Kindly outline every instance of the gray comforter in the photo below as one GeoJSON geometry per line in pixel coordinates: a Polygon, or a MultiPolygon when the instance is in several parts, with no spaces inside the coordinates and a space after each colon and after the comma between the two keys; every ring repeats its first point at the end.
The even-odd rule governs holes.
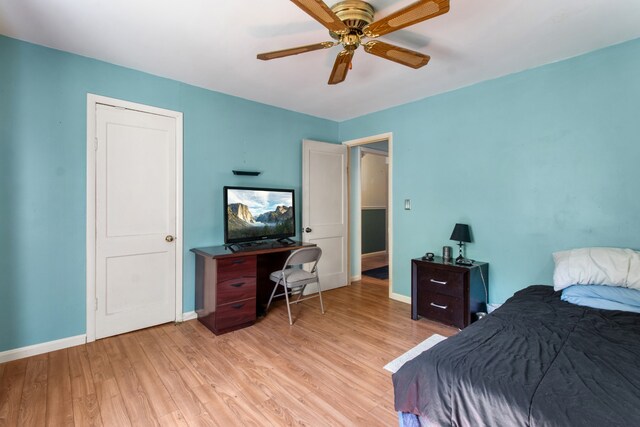
{"type": "Polygon", "coordinates": [[[560,293],[547,286],[532,286],[517,293],[495,312],[405,364],[393,377],[396,410],[416,414],[433,425],[450,426],[640,426],[640,314],[594,309],[573,305],[560,300],[560,293]]]}

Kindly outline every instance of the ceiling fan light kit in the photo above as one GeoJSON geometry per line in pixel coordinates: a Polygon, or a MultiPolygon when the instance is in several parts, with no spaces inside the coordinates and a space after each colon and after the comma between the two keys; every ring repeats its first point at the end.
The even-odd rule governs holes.
{"type": "Polygon", "coordinates": [[[338,42],[326,42],[258,54],[257,58],[263,60],[275,59],[328,48],[341,44],[344,48],[337,56],[329,79],[328,84],[336,84],[345,80],[355,51],[361,44],[367,53],[416,69],[427,65],[431,57],[427,55],[377,40],[362,42],[366,38],[376,38],[440,15],[449,11],[449,0],[420,0],[384,18],[374,21],[375,9],[368,3],[361,0],[347,0],[339,2],[330,8],[321,0],[290,0],[295,4],[329,30],[329,35],[338,42]]]}

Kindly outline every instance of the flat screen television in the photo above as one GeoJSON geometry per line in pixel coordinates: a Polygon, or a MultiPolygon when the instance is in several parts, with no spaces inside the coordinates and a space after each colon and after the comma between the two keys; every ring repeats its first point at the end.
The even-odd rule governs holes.
{"type": "Polygon", "coordinates": [[[283,189],[225,186],[223,190],[224,196],[224,225],[225,243],[228,244],[255,241],[269,239],[286,239],[295,236],[295,230],[294,189],[283,189]]]}

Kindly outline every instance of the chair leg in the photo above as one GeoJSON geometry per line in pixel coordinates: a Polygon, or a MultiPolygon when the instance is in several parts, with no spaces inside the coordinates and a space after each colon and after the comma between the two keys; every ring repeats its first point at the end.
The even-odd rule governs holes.
{"type": "Polygon", "coordinates": [[[289,289],[285,280],[283,284],[284,288],[284,292],[286,300],[287,309],[288,311],[289,321],[290,325],[293,325],[291,313],[289,298],[289,289]]]}
{"type": "Polygon", "coordinates": [[[270,298],[266,307],[265,312],[268,311],[270,305],[275,294],[277,288],[280,282],[280,280],[277,280],[279,281],[275,283],[274,288],[271,294],[270,298]]]}
{"type": "Polygon", "coordinates": [[[319,278],[317,282],[317,283],[319,298],[320,299],[321,313],[324,314],[324,309],[322,297],[320,282],[319,278]]]}
{"type": "Polygon", "coordinates": [[[300,300],[303,295],[305,288],[306,288],[306,284],[299,288],[298,295],[298,297],[295,302],[297,304],[300,300]]]}

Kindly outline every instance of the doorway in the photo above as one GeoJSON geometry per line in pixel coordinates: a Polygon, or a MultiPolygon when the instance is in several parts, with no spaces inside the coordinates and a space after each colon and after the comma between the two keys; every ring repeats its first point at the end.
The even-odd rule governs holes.
{"type": "Polygon", "coordinates": [[[355,149],[359,148],[360,168],[360,223],[361,231],[360,235],[361,251],[361,275],[378,280],[388,280],[388,159],[388,145],[386,140],[361,146],[355,149]]]}
{"type": "Polygon", "coordinates": [[[182,320],[182,114],[180,113],[88,94],[87,128],[87,342],[163,323],[182,320]]]}
{"type": "Polygon", "coordinates": [[[392,278],[392,212],[390,208],[392,204],[392,134],[388,133],[345,142],[349,149],[350,175],[349,179],[350,239],[350,255],[351,281],[363,280],[363,283],[388,286],[389,298],[394,298],[392,278]]]}

